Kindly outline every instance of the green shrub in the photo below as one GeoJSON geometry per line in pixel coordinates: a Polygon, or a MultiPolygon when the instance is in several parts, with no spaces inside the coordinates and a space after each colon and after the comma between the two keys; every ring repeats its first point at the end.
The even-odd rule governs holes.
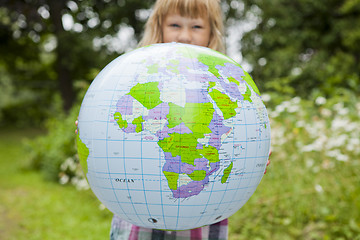
{"type": "Polygon", "coordinates": [[[360,233],[360,177],[359,173],[360,161],[360,99],[350,92],[327,99],[319,95],[312,100],[306,100],[296,97],[285,100],[277,96],[264,94],[264,98],[273,106],[268,108],[269,115],[271,122],[271,143],[273,152],[268,172],[255,193],[245,205],[234,215],[230,219],[230,239],[238,240],[249,239],[359,239],[360,233]],[[273,102],[277,102],[276,106],[273,102]]]}
{"type": "Polygon", "coordinates": [[[28,142],[29,155],[31,167],[41,171],[47,179],[61,182],[62,183],[66,183],[74,178],[82,178],[81,166],[79,166],[75,141],[75,121],[79,112],[79,106],[75,106],[68,114],[61,113],[57,116],[48,120],[46,123],[47,135],[38,137],[34,140],[28,142]]]}

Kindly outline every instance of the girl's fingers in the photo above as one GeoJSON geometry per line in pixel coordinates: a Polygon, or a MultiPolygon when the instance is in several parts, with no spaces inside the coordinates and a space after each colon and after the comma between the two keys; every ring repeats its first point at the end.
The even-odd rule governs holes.
{"type": "Polygon", "coordinates": [[[75,132],[76,135],[78,132],[77,128],[78,124],[78,120],[76,120],[75,123],[76,127],[75,132]]]}

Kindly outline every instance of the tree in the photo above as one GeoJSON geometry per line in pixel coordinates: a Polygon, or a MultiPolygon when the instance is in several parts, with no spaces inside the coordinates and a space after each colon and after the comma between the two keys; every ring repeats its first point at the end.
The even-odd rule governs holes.
{"type": "Polygon", "coordinates": [[[360,51],[360,2],[356,0],[333,0],[323,1],[301,0],[275,0],[271,1],[259,0],[244,0],[244,11],[242,15],[245,20],[251,18],[258,23],[255,28],[245,34],[241,41],[243,57],[253,66],[252,75],[262,90],[274,90],[280,93],[285,93],[293,95],[299,95],[305,97],[316,93],[328,96],[339,93],[339,89],[347,89],[359,93],[360,51]]]}
{"type": "MultiPolygon", "coordinates": [[[[89,0],[75,1],[67,0],[63,1],[45,0],[0,0],[0,38],[3,57],[0,64],[16,83],[16,87],[24,86],[45,86],[47,98],[41,98],[45,103],[55,92],[60,92],[64,110],[68,111],[74,103],[76,96],[73,85],[76,80],[84,80],[91,81],[94,75],[92,72],[97,71],[116,56],[122,53],[131,45],[135,46],[136,42],[129,40],[125,43],[120,42],[120,47],[110,45],[111,40],[124,29],[138,39],[145,20],[141,9],[148,9],[153,1],[135,0],[131,1],[121,0],[105,0],[99,1],[89,0]],[[53,87],[48,90],[49,85],[53,87]]],[[[41,92],[38,87],[34,88],[37,93],[41,92]]]]}

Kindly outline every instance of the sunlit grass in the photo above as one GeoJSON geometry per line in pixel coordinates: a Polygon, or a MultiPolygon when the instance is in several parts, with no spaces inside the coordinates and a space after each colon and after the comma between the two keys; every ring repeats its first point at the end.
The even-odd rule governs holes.
{"type": "Polygon", "coordinates": [[[100,203],[94,197],[90,191],[84,191],[80,192],[71,186],[64,186],[54,182],[48,181],[44,181],[43,175],[37,172],[27,170],[25,159],[25,153],[21,139],[25,137],[34,135],[33,132],[17,130],[18,131],[2,131],[0,139],[0,190],[0,239],[4,240],[11,239],[19,240],[26,239],[107,239],[109,235],[110,223],[112,215],[106,210],[99,210],[100,203]]]}

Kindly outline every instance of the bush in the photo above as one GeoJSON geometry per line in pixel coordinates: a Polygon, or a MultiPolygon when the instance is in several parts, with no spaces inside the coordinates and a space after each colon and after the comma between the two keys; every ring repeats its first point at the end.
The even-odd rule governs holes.
{"type": "Polygon", "coordinates": [[[75,132],[75,121],[79,112],[79,105],[72,108],[69,114],[60,113],[56,118],[49,119],[46,123],[47,135],[38,137],[34,140],[28,142],[29,156],[29,160],[32,168],[39,170],[44,174],[45,178],[49,180],[58,181],[63,184],[70,182],[81,188],[87,188],[86,180],[84,178],[79,161],[75,141],[76,136],[75,132]]]}
{"type": "Polygon", "coordinates": [[[360,150],[360,99],[350,92],[327,99],[319,95],[312,100],[305,100],[298,97],[291,98],[286,100],[277,96],[264,94],[264,98],[268,101],[266,105],[274,105],[268,108],[271,125],[271,141],[272,149],[271,164],[266,175],[255,193],[240,211],[230,218],[230,231],[234,239],[359,239],[360,233],[360,188],[359,184],[360,150]],[[280,102],[276,105],[272,102],[280,102]]]}

